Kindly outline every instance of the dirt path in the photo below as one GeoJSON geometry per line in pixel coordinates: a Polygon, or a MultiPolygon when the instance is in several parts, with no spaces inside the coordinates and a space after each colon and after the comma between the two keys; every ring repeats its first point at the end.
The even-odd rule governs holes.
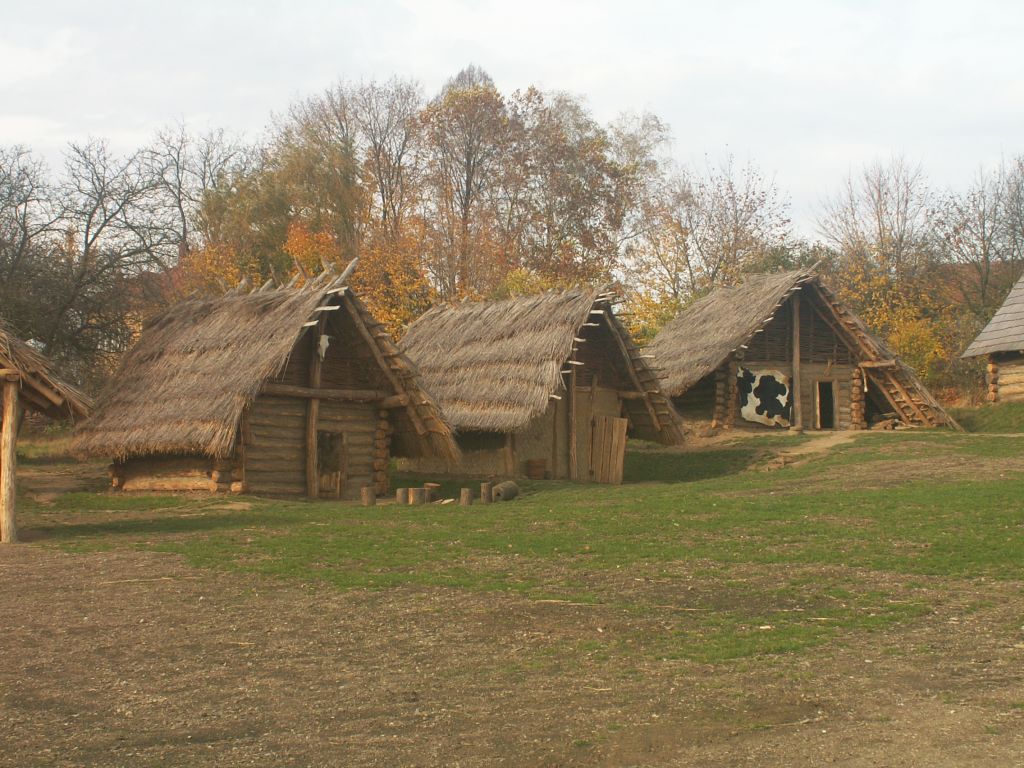
{"type": "Polygon", "coordinates": [[[935,613],[905,628],[849,637],[810,653],[715,666],[634,655],[565,650],[611,632],[630,643],[630,615],[612,608],[529,601],[510,594],[414,589],[346,593],[252,576],[192,570],[175,556],[138,552],[69,555],[41,546],[0,547],[0,613],[5,618],[0,639],[0,766],[296,765],[307,766],[653,766],[817,765],[866,766],[1009,766],[1024,763],[1024,627],[1024,592],[1020,584],[973,582],[942,585],[935,613]]]}

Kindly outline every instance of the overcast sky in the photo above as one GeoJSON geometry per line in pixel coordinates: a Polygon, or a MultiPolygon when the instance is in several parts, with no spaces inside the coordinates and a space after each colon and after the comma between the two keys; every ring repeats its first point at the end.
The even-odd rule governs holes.
{"type": "Polygon", "coordinates": [[[382,0],[350,1],[192,0],[115,2],[26,2],[5,9],[0,34],[0,144],[27,144],[55,163],[65,142],[92,136],[109,138],[117,149],[128,150],[147,142],[158,127],[181,120],[199,131],[218,126],[257,137],[273,112],[282,112],[293,99],[318,92],[338,79],[384,79],[394,74],[418,79],[429,94],[469,62],[483,66],[505,93],[530,85],[582,95],[602,122],[626,111],[652,110],[672,126],[674,156],[682,163],[700,164],[732,152],[740,161],[753,160],[790,197],[799,231],[814,236],[814,212],[850,171],[900,152],[923,166],[936,187],[964,187],[978,170],[1024,151],[1024,2],[797,1],[735,2],[574,2],[563,0],[382,0]]]}

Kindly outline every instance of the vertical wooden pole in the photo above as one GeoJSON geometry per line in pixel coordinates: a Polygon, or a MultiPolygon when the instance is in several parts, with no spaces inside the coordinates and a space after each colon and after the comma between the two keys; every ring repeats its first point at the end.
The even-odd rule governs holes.
{"type": "Polygon", "coordinates": [[[573,480],[578,479],[577,439],[576,429],[577,409],[576,375],[575,365],[570,373],[568,414],[569,424],[568,436],[569,444],[569,478],[573,480]]]}
{"type": "MultiPolygon", "coordinates": [[[[318,433],[318,419],[320,402],[318,398],[309,398],[307,403],[306,426],[306,496],[316,500],[319,496],[318,433]]],[[[309,367],[308,387],[315,389],[321,387],[322,371],[322,363],[319,353],[320,338],[325,327],[326,315],[323,315],[316,327],[316,333],[310,334],[310,351],[311,357],[309,367]]]]}
{"type": "Polygon", "coordinates": [[[506,474],[511,477],[515,477],[517,467],[515,445],[515,434],[511,431],[506,433],[505,450],[505,456],[506,474]]]}
{"type": "Polygon", "coordinates": [[[560,400],[552,400],[553,405],[552,409],[553,413],[551,429],[552,429],[552,440],[550,457],[551,475],[552,479],[559,479],[558,454],[558,428],[559,422],[558,413],[560,400]]]}
{"type": "Polygon", "coordinates": [[[800,344],[800,292],[795,292],[791,300],[792,314],[792,367],[791,390],[793,400],[792,419],[792,428],[797,432],[803,429],[801,397],[800,344]]]}
{"type": "Polygon", "coordinates": [[[20,418],[18,398],[19,382],[15,379],[3,380],[3,412],[2,435],[0,441],[0,540],[4,543],[15,543],[17,539],[15,516],[16,488],[15,484],[17,459],[16,452],[16,445],[18,426],[20,418]]]}
{"type": "Polygon", "coordinates": [[[594,481],[595,469],[594,453],[595,449],[595,402],[598,379],[598,374],[595,372],[592,378],[589,402],[589,411],[587,414],[586,422],[588,426],[588,436],[587,440],[588,452],[588,457],[587,461],[588,469],[587,480],[594,481]]]}

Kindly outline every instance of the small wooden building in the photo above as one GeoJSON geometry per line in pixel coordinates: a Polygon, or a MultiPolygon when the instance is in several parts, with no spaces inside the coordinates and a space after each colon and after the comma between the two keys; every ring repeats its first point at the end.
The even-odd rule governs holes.
{"type": "Polygon", "coordinates": [[[327,274],[301,288],[265,288],[250,293],[237,291],[219,298],[190,300],[169,309],[149,322],[102,397],[92,418],[79,429],[75,447],[80,454],[112,457],[112,486],[129,491],[206,491],[358,499],[361,487],[374,487],[378,494],[387,492],[390,456],[434,456],[443,463],[455,462],[459,454],[451,431],[430,396],[420,387],[417,371],[351,290],[327,274]]]}
{"type": "Polygon", "coordinates": [[[17,453],[16,442],[25,411],[36,412],[57,420],[75,420],[85,416],[91,405],[90,399],[76,388],[62,381],[54,375],[51,363],[30,346],[13,335],[0,323],[0,385],[2,389],[2,410],[0,414],[0,541],[13,542],[17,540],[15,510],[17,453]]]}
{"type": "Polygon", "coordinates": [[[1024,275],[1013,287],[1006,299],[988,324],[963,354],[964,358],[983,356],[988,358],[987,372],[988,398],[990,402],[1003,402],[1024,401],[1024,275]]]}
{"type": "Polygon", "coordinates": [[[661,330],[650,347],[664,378],[663,387],[685,419],[711,420],[713,426],[741,425],[815,429],[861,429],[883,419],[923,426],[956,425],[916,376],[858,317],[843,306],[819,276],[810,271],[792,271],[783,273],[750,276],[739,286],[720,288],[691,305],[661,330]]]}
{"type": "MultiPolygon", "coordinates": [[[[463,458],[459,472],[484,476],[523,476],[563,478],[621,483],[626,435],[674,445],[682,440],[681,425],[673,408],[660,389],[657,376],[613,311],[614,295],[609,292],[578,289],[563,292],[503,300],[435,307],[412,325],[401,342],[402,349],[420,367],[426,388],[436,395],[446,418],[455,427],[463,458]]],[[[424,460],[415,465],[422,471],[440,471],[436,461],[424,460]]]]}

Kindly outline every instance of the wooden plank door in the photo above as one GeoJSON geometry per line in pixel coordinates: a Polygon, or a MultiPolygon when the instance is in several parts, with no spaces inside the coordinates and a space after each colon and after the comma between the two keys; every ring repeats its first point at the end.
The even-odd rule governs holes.
{"type": "Polygon", "coordinates": [[[599,415],[595,415],[593,422],[593,449],[592,464],[594,471],[593,478],[595,482],[611,484],[621,484],[623,477],[623,469],[628,419],[599,415]]]}

